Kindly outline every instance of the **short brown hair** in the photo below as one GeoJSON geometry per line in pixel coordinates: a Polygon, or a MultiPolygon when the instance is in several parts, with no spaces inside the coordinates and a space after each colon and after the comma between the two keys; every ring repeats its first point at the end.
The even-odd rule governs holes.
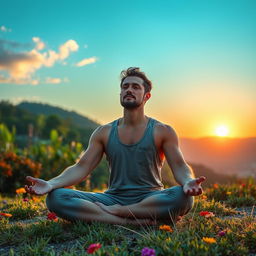
{"type": "Polygon", "coordinates": [[[143,80],[143,84],[145,89],[145,93],[148,92],[150,92],[152,88],[152,83],[146,76],[144,72],[140,71],[140,68],[136,67],[130,67],[126,70],[121,71],[121,76],[120,74],[121,80],[120,86],[121,86],[125,78],[129,76],[135,76],[141,78],[143,80]]]}

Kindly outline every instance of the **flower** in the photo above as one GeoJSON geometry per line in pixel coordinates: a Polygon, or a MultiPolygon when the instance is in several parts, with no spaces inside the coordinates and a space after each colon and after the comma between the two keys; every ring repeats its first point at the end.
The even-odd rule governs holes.
{"type": "Polygon", "coordinates": [[[228,195],[232,194],[232,192],[228,191],[225,193],[228,195]]]}
{"type": "Polygon", "coordinates": [[[87,253],[89,254],[92,254],[97,250],[101,248],[101,244],[99,243],[93,243],[95,244],[91,244],[87,249],[87,253]]]}
{"type": "Polygon", "coordinates": [[[203,237],[202,240],[207,243],[212,244],[212,243],[216,243],[216,239],[215,238],[207,237],[203,237]]]}
{"type": "Polygon", "coordinates": [[[201,199],[202,198],[203,199],[207,199],[207,196],[206,195],[202,195],[201,199]]]}
{"type": "Polygon", "coordinates": [[[30,200],[28,198],[24,198],[23,200],[24,202],[28,202],[30,200]]]}
{"type": "Polygon", "coordinates": [[[169,237],[165,239],[166,242],[170,242],[171,240],[171,238],[169,237]]]}
{"type": "Polygon", "coordinates": [[[51,212],[47,214],[47,218],[48,220],[52,220],[56,222],[58,221],[57,215],[53,212],[51,212]]]}
{"type": "Polygon", "coordinates": [[[202,211],[198,214],[201,216],[204,216],[206,218],[214,217],[215,216],[213,212],[206,211],[202,211]]]}
{"type": "Polygon", "coordinates": [[[226,234],[226,232],[224,231],[220,231],[218,234],[218,236],[225,236],[226,234]]]}
{"type": "Polygon", "coordinates": [[[12,214],[6,213],[0,213],[0,216],[9,217],[7,218],[12,217],[12,214]]]}
{"type": "Polygon", "coordinates": [[[159,228],[160,230],[164,230],[168,232],[172,232],[173,231],[171,227],[168,225],[160,225],[159,228]]]}
{"type": "Polygon", "coordinates": [[[22,194],[26,193],[26,192],[25,188],[18,188],[20,189],[16,189],[16,193],[18,194],[22,194]]]}
{"type": "Polygon", "coordinates": [[[146,247],[144,248],[143,248],[141,252],[141,256],[155,256],[156,254],[155,255],[155,250],[147,247],[146,247]]]}
{"type": "Polygon", "coordinates": [[[213,185],[214,189],[218,189],[219,187],[220,186],[216,183],[214,184],[213,185]]]}

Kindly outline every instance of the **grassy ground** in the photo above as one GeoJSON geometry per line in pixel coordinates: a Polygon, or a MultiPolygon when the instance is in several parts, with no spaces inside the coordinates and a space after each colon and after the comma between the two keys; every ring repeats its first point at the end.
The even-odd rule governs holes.
{"type": "Polygon", "coordinates": [[[21,255],[32,256],[43,255],[49,256],[60,255],[87,255],[91,252],[87,250],[91,244],[91,250],[95,247],[94,255],[152,255],[215,255],[256,255],[256,220],[254,207],[256,203],[256,185],[251,181],[244,184],[238,184],[222,186],[215,185],[205,191],[204,195],[197,197],[193,210],[174,226],[169,223],[165,225],[139,227],[130,225],[124,226],[99,223],[86,224],[81,222],[71,223],[55,218],[54,215],[47,219],[48,212],[45,206],[44,197],[32,197],[19,191],[15,198],[0,197],[0,212],[5,214],[1,216],[0,225],[0,255],[21,255]],[[241,212],[244,208],[248,212],[241,212]]]}

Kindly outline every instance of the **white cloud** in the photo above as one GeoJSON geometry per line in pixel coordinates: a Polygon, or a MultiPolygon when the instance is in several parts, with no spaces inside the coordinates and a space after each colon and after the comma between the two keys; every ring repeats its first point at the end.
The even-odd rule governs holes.
{"type": "Polygon", "coordinates": [[[89,58],[86,58],[75,64],[77,67],[81,67],[89,64],[95,63],[98,59],[99,58],[93,57],[89,58]]]}
{"type": "Polygon", "coordinates": [[[36,44],[36,48],[37,50],[41,50],[45,48],[45,46],[44,41],[43,43],[39,37],[33,37],[32,39],[36,44]]]}
{"type": "Polygon", "coordinates": [[[46,79],[46,83],[49,84],[58,84],[62,82],[63,81],[59,78],[53,78],[47,77],[46,79]]]}
{"type": "MultiPolygon", "coordinates": [[[[36,43],[35,48],[29,51],[25,51],[17,52],[16,48],[21,46],[22,44],[17,43],[5,40],[0,40],[0,71],[4,72],[8,74],[7,76],[0,73],[0,83],[29,84],[35,85],[40,84],[38,80],[32,78],[32,75],[39,69],[43,67],[51,67],[57,62],[61,63],[68,58],[71,53],[77,51],[79,47],[75,40],[70,40],[67,41],[59,47],[59,51],[50,50],[42,52],[38,52],[44,49],[45,45],[41,39],[37,37],[33,37],[32,40],[36,43]]],[[[54,80],[56,84],[58,80],[54,80]]]]}
{"type": "Polygon", "coordinates": [[[5,32],[11,32],[11,29],[6,27],[2,25],[0,28],[0,31],[5,32]]]}

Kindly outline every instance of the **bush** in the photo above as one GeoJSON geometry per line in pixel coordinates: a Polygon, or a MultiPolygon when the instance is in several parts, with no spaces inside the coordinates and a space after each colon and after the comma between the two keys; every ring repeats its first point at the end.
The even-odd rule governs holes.
{"type": "Polygon", "coordinates": [[[17,188],[23,187],[25,182],[25,177],[29,175],[35,177],[39,177],[41,169],[41,164],[34,161],[26,157],[22,156],[20,156],[12,152],[5,152],[0,154],[0,192],[3,193],[11,193],[13,194],[17,188]]]}

